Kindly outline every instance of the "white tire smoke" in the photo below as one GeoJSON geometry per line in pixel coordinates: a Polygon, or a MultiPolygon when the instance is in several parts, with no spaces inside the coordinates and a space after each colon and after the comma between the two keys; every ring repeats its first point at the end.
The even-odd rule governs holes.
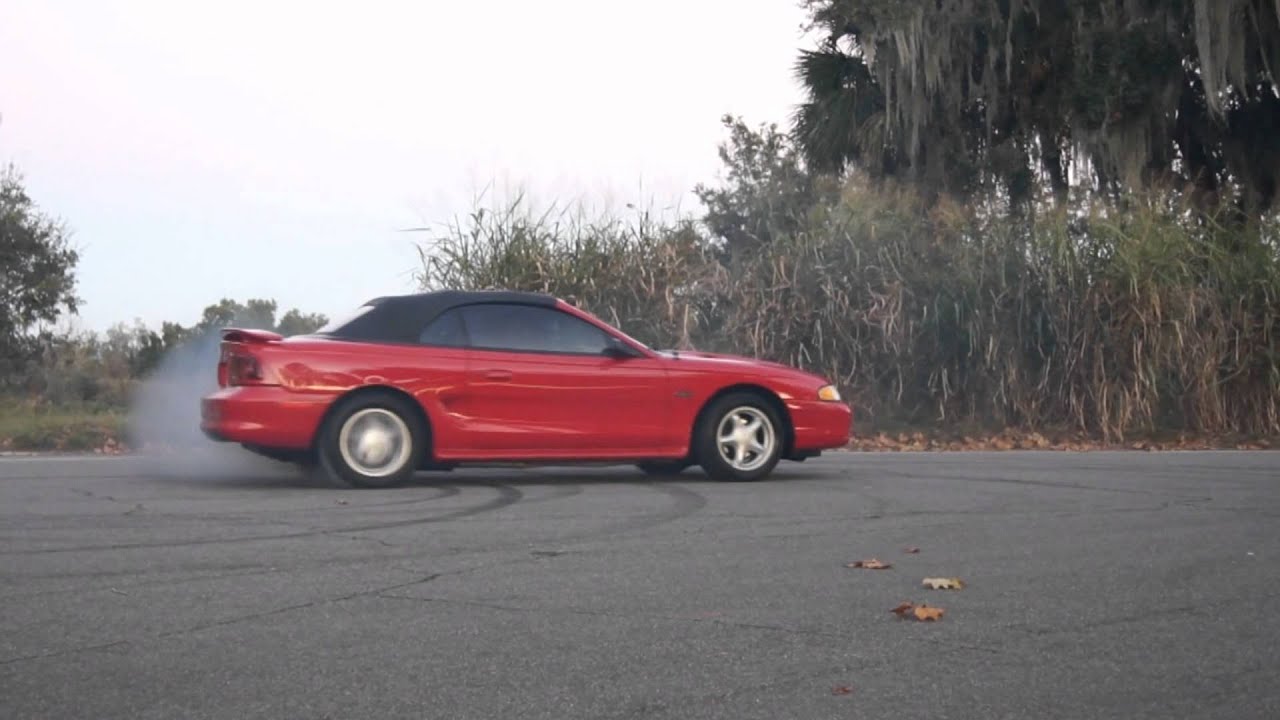
{"type": "Polygon", "coordinates": [[[166,353],[157,366],[138,386],[131,401],[127,425],[128,440],[151,473],[186,476],[275,476],[293,471],[290,466],[258,456],[233,443],[220,443],[207,438],[200,429],[200,398],[218,388],[216,374],[220,348],[221,328],[212,328],[186,341],[166,353]]]}

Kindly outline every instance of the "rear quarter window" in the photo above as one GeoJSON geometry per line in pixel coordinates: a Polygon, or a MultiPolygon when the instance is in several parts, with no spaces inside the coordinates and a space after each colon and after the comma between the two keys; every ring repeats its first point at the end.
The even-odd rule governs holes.
{"type": "Polygon", "coordinates": [[[454,309],[446,312],[427,325],[419,336],[419,344],[441,347],[465,347],[467,343],[467,335],[460,310],[454,309]]]}

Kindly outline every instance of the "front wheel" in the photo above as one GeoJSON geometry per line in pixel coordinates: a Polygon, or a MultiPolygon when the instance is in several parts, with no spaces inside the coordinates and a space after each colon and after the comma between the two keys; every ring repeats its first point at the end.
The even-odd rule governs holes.
{"type": "Polygon", "coordinates": [[[712,479],[723,481],[756,481],[769,475],[780,460],[783,440],[783,423],[774,408],[763,398],[753,393],[732,393],[715,401],[705,414],[697,429],[697,454],[701,465],[712,479]]]}
{"type": "Polygon", "coordinates": [[[341,402],[322,429],[317,446],[319,463],[326,477],[339,486],[367,488],[391,487],[407,480],[422,463],[427,443],[427,429],[423,426],[409,400],[389,393],[372,393],[353,397],[341,402]]]}

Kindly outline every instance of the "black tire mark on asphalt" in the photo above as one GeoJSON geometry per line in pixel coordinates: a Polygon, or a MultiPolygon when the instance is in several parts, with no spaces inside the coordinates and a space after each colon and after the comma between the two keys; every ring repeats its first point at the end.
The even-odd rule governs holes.
{"type": "MultiPolygon", "coordinates": [[[[332,561],[276,568],[252,564],[242,564],[198,569],[195,576],[147,582],[48,590],[0,595],[0,599],[6,599],[81,592],[104,592],[116,587],[125,590],[256,575],[308,568],[313,569],[332,565],[361,564],[371,561],[400,560],[404,557],[389,558],[383,555],[352,560],[332,561]]],[[[554,540],[554,542],[575,542],[656,527],[696,513],[708,504],[705,496],[682,486],[664,483],[638,483],[628,482],[628,486],[654,489],[676,499],[671,508],[655,514],[647,514],[607,528],[585,531],[554,540]]],[[[198,540],[179,543],[153,544],[165,546],[219,544],[281,538],[286,539],[311,535],[327,535],[352,532],[351,528],[338,529],[320,529],[276,536],[235,538],[212,542],[198,540]]],[[[119,578],[145,574],[147,570],[127,570],[123,571],[58,573],[53,575],[25,577],[24,580],[38,580],[119,578]]],[[[583,485],[555,483],[556,491],[545,496],[526,501],[521,504],[561,500],[583,493],[583,485]]],[[[369,525],[362,526],[365,530],[421,524],[422,518],[389,523],[380,523],[376,528],[369,525]]],[[[436,496],[435,499],[457,495],[461,490],[456,486],[438,486],[449,491],[436,496]]],[[[474,508],[464,508],[456,514],[473,515],[491,508],[474,508]]],[[[497,488],[508,487],[499,483],[477,482],[473,484],[497,488]]],[[[539,542],[526,540],[507,549],[539,542]]],[[[428,520],[432,522],[454,518],[439,516],[428,520]]],[[[486,506],[507,498],[501,495],[486,506]]],[[[72,549],[58,549],[59,552],[68,552],[72,549]]],[[[51,551],[32,551],[44,554],[51,551]]],[[[546,557],[535,553],[536,558],[546,557]]],[[[418,500],[397,502],[422,502],[418,500]]],[[[356,506],[364,508],[372,505],[356,506]]]]}
{"type": "MultiPolygon", "coordinates": [[[[673,504],[667,509],[626,519],[609,527],[585,530],[565,535],[543,539],[533,536],[522,536],[519,541],[506,544],[495,543],[486,546],[485,551],[506,552],[538,545],[560,545],[593,540],[657,527],[679,520],[697,513],[707,506],[708,500],[704,495],[683,485],[668,481],[638,482],[629,481],[619,482],[610,480],[606,485],[632,487],[654,490],[673,499],[673,504]]],[[[529,504],[542,501],[560,500],[582,493],[583,487],[575,483],[575,490],[550,497],[535,499],[521,504],[529,504]]],[[[522,485],[560,485],[557,481],[542,483],[521,482],[522,485]]],[[[545,560],[548,556],[544,550],[542,555],[533,555],[532,560],[545,560]]],[[[514,483],[516,479],[508,477],[503,479],[514,483]]],[[[593,483],[586,481],[584,485],[593,483]]]]}
{"type": "Polygon", "coordinates": [[[204,546],[293,539],[381,530],[449,521],[494,511],[519,502],[525,494],[517,488],[497,483],[482,482],[474,484],[494,488],[498,496],[481,504],[427,517],[343,527],[229,538],[208,538],[180,541],[125,543],[105,545],[77,546],[34,550],[0,551],[0,556],[61,554],[72,552],[113,551],[147,548],[204,546]]]}
{"type": "Polygon", "coordinates": [[[626,483],[630,486],[653,489],[669,496],[674,501],[671,509],[651,515],[642,516],[614,527],[588,533],[588,539],[645,529],[651,529],[695,514],[707,506],[708,500],[704,495],[680,484],[660,483],[626,483]]]}
{"type": "Polygon", "coordinates": [[[521,505],[529,505],[539,503],[563,500],[583,493],[583,488],[580,484],[554,483],[554,490],[546,495],[531,499],[526,499],[521,505]]]}
{"type": "MultiPolygon", "coordinates": [[[[520,502],[525,494],[516,488],[498,481],[473,481],[466,485],[491,487],[498,491],[498,496],[482,504],[434,516],[335,528],[323,528],[293,532],[225,538],[206,538],[182,541],[125,543],[96,546],[81,546],[19,551],[0,551],[0,555],[39,555],[75,552],[110,551],[162,547],[189,547],[273,541],[391,529],[454,520],[493,511],[520,502]]],[[[708,504],[706,496],[682,485],[662,481],[656,482],[628,482],[619,484],[655,490],[672,498],[674,502],[670,509],[629,519],[609,527],[584,531],[549,540],[556,543],[579,542],[657,527],[697,513],[708,504]]],[[[566,499],[582,492],[582,486],[576,483],[548,497],[534,499],[529,502],[542,502],[566,499]]],[[[458,494],[461,488],[451,485],[440,485],[443,494],[433,496],[433,500],[458,494]]],[[[415,498],[386,504],[425,502],[429,499],[415,498]]]]}
{"type": "Polygon", "coordinates": [[[671,509],[651,515],[645,515],[612,528],[592,534],[597,537],[610,536],[619,533],[627,533],[654,528],[671,523],[694,514],[707,506],[707,496],[676,483],[627,483],[627,486],[640,488],[653,489],[673,499],[671,509]]]}
{"type": "MultiPolygon", "coordinates": [[[[421,489],[437,491],[433,494],[391,501],[368,503],[351,503],[343,498],[342,506],[360,510],[421,504],[445,499],[459,494],[461,488],[451,485],[434,485],[421,489]]],[[[336,509],[332,503],[320,506],[310,507],[301,507],[245,509],[230,513],[199,513],[200,518],[249,518],[258,514],[268,513],[279,515],[315,512],[336,509]]],[[[89,491],[70,487],[71,492],[87,497],[125,504],[135,503],[134,499],[118,499],[112,496],[96,495],[89,491]]],[[[171,513],[159,513],[171,516],[171,513]]]]}
{"type": "MultiPolygon", "coordinates": [[[[682,485],[668,482],[625,482],[618,485],[655,490],[672,498],[674,502],[670,508],[654,513],[645,514],[627,519],[620,523],[608,527],[581,531],[543,541],[526,537],[521,541],[520,546],[550,543],[557,545],[593,540],[658,527],[695,514],[707,506],[709,500],[703,495],[682,485]]],[[[512,549],[517,546],[513,545],[501,549],[512,549]]]]}
{"type": "MultiPolygon", "coordinates": [[[[439,491],[438,493],[427,497],[417,497],[391,501],[371,503],[358,503],[350,504],[349,507],[355,509],[363,509],[410,505],[418,504],[435,501],[458,495],[462,489],[454,485],[433,485],[423,489],[429,489],[439,491]]],[[[291,509],[285,512],[308,511],[306,508],[291,509]]]]}
{"type": "Polygon", "coordinates": [[[317,534],[334,534],[386,529],[439,522],[469,517],[497,510],[519,502],[524,498],[524,493],[515,487],[499,483],[476,483],[496,490],[498,494],[495,498],[479,505],[448,512],[442,515],[424,518],[371,524],[335,529],[320,530],[317,534]]]}

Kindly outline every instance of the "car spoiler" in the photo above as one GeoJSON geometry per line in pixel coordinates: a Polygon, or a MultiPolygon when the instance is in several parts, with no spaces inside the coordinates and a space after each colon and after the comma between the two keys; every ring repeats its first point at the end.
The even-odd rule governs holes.
{"type": "Polygon", "coordinates": [[[263,344],[282,340],[284,336],[274,332],[266,330],[238,328],[224,328],[221,332],[221,341],[248,344],[263,344]]]}

